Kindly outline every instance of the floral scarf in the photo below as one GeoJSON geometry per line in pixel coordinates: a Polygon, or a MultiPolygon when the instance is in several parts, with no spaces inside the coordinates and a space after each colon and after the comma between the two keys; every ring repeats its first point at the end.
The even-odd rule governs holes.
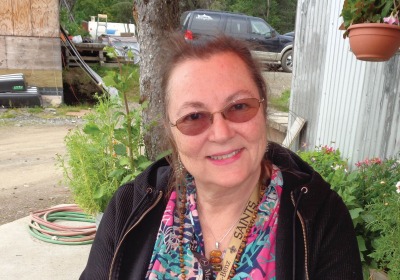
{"type": "MultiPolygon", "coordinates": [[[[278,167],[273,166],[270,184],[267,188],[258,208],[257,217],[255,222],[247,239],[247,244],[236,270],[236,274],[232,279],[236,280],[241,279],[275,279],[275,252],[276,236],[280,199],[283,183],[282,175],[278,167]]],[[[180,279],[181,273],[179,255],[179,227],[180,223],[179,216],[176,206],[177,193],[173,191],[170,197],[161,222],[147,274],[145,279],[180,279]]],[[[204,246],[203,237],[196,205],[196,192],[195,183],[193,177],[188,177],[186,182],[187,194],[187,204],[184,223],[184,261],[186,273],[186,279],[193,280],[203,280],[203,271],[201,266],[191,250],[195,250],[204,256],[204,246]]],[[[214,272],[214,278],[218,274],[214,272]]]]}

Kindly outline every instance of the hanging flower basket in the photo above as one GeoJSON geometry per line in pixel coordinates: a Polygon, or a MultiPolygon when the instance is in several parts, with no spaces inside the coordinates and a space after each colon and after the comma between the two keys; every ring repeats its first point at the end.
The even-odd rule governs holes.
{"type": "Polygon", "coordinates": [[[349,32],[350,48],[359,60],[368,61],[387,61],[399,50],[400,44],[400,26],[383,23],[364,23],[360,24],[353,24],[348,28],[349,32]]]}

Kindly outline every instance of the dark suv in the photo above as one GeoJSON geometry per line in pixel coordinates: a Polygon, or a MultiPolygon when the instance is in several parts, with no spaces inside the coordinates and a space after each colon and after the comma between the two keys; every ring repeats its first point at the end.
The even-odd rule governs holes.
{"type": "Polygon", "coordinates": [[[285,72],[292,72],[293,58],[293,48],[294,36],[289,36],[281,35],[268,24],[263,19],[242,14],[207,10],[196,10],[184,12],[181,17],[181,27],[187,40],[193,40],[201,36],[214,36],[221,33],[230,36],[248,41],[254,46],[252,51],[253,55],[259,59],[262,63],[269,64],[279,64],[285,72]]]}

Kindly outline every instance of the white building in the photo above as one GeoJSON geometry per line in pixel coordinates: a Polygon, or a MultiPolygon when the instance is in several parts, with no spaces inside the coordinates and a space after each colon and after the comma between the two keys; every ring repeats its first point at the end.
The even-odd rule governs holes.
{"type": "Polygon", "coordinates": [[[109,22],[108,23],[107,18],[101,18],[101,14],[99,19],[99,16],[91,16],[91,19],[88,23],[88,30],[92,39],[96,42],[97,37],[101,35],[121,36],[121,34],[126,33],[132,33],[134,36],[136,33],[136,29],[134,24],[122,23],[109,22]]]}

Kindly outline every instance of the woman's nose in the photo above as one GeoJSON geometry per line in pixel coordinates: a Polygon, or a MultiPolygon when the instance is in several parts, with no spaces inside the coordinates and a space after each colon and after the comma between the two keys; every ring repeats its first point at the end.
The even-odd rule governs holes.
{"type": "Polygon", "coordinates": [[[212,123],[210,129],[210,140],[216,142],[222,142],[230,138],[234,135],[234,131],[231,126],[231,122],[224,118],[224,116],[220,113],[218,113],[213,115],[212,123]]]}

